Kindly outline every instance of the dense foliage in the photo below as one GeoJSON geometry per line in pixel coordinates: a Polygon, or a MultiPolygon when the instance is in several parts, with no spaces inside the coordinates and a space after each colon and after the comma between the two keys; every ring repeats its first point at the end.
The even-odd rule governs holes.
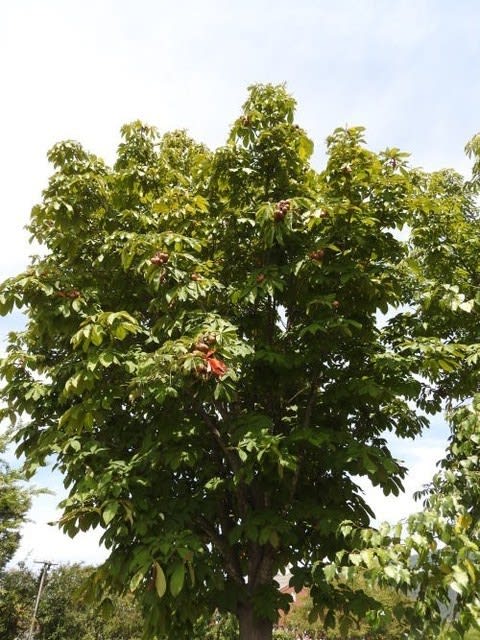
{"type": "MultiPolygon", "coordinates": [[[[104,605],[100,609],[94,604],[88,604],[77,597],[83,582],[95,569],[78,565],[63,565],[49,568],[42,593],[34,629],[35,637],[39,640],[141,640],[143,625],[141,612],[130,594],[124,597],[117,597],[110,594],[108,607],[104,605]]],[[[40,576],[23,564],[5,571],[0,577],[0,633],[3,640],[12,640],[25,637],[30,627],[40,576]]],[[[311,601],[309,597],[299,600],[288,616],[283,619],[283,628],[276,631],[275,637],[293,640],[307,632],[311,638],[334,639],[341,637],[337,629],[326,631],[321,620],[312,622],[309,618],[311,601]]],[[[238,624],[234,616],[217,612],[213,616],[198,619],[188,636],[188,640],[238,640],[238,624]]],[[[385,619],[378,632],[372,632],[371,626],[364,622],[360,627],[349,634],[350,638],[359,638],[370,632],[372,638],[394,639],[401,637],[406,630],[390,619],[385,619]]],[[[403,599],[390,589],[378,589],[374,591],[358,578],[354,586],[373,594],[386,609],[390,610],[403,599]]]]}
{"type": "Polygon", "coordinates": [[[113,168],[72,141],[57,144],[48,155],[56,170],[31,218],[30,231],[44,249],[25,272],[1,285],[0,308],[6,314],[16,305],[27,310],[27,330],[12,335],[2,369],[7,416],[26,416],[16,436],[31,473],[53,453],[69,490],[60,524],[69,535],[101,525],[110,555],[86,588],[94,598],[105,584],[121,592],[131,589],[143,603],[149,633],[177,632],[218,608],[238,615],[241,638],[269,639],[278,609],[288,607],[288,597],[280,593],[274,576],[289,565],[295,588],[310,587],[315,612],[333,624],[335,610],[362,617],[372,607],[372,599],[357,590],[336,586],[330,563],[353,547],[348,536],[339,535],[339,525],[348,519],[356,530],[368,527],[372,513],[356,482],[363,475],[389,495],[399,493],[406,470],[388,450],[385,432],[413,438],[429,423],[422,411],[437,411],[444,397],[467,396],[476,382],[475,299],[469,269],[476,272],[474,244],[465,265],[452,249],[458,232],[476,229],[474,199],[451,171],[428,176],[407,167],[405,155],[395,148],[376,154],[365,147],[362,128],[338,128],[327,140],[327,167],[318,173],[308,164],[314,145],[294,119],[295,102],[282,87],[253,86],[225,146],[212,152],[179,131],[163,135],[138,122],[126,125],[113,168]],[[445,260],[452,260],[454,280],[448,280],[445,260]]]}
{"type": "MultiPolygon", "coordinates": [[[[14,555],[20,541],[20,530],[25,521],[30,504],[31,492],[22,482],[22,474],[17,470],[12,470],[4,460],[0,459],[0,573],[14,555]]],[[[9,439],[6,435],[0,435],[0,454],[4,454],[9,439]]]]}
{"type": "Polygon", "coordinates": [[[370,612],[350,627],[348,631],[338,624],[331,628],[325,627],[325,617],[321,616],[316,618],[312,617],[313,603],[308,594],[304,597],[297,600],[295,605],[282,621],[282,626],[288,636],[289,640],[295,640],[299,636],[307,634],[314,640],[318,639],[325,640],[363,640],[366,636],[372,640],[398,640],[406,637],[411,627],[405,620],[401,621],[396,619],[393,612],[397,608],[405,608],[413,603],[412,598],[399,593],[392,587],[372,586],[360,575],[356,575],[352,580],[349,586],[352,590],[363,592],[366,597],[372,598],[372,608],[370,612]]]}
{"type": "Polygon", "coordinates": [[[345,522],[343,531],[357,549],[354,553],[337,555],[337,564],[325,569],[329,576],[352,577],[360,568],[370,580],[382,585],[390,585],[405,593],[415,594],[415,599],[406,606],[399,608],[397,612],[409,625],[411,638],[442,638],[450,640],[461,640],[466,637],[477,637],[473,631],[480,632],[480,603],[478,594],[480,555],[479,507],[480,503],[479,467],[480,453],[480,399],[476,396],[472,406],[460,407],[450,413],[452,431],[448,450],[432,483],[424,492],[424,510],[409,517],[408,521],[393,528],[385,525],[378,531],[358,529],[345,522]]]}
{"type": "MultiPolygon", "coordinates": [[[[34,627],[36,640],[141,640],[143,627],[141,613],[131,596],[120,598],[110,595],[108,617],[102,616],[94,605],[87,605],[76,597],[80,586],[93,569],[76,565],[67,565],[51,568],[47,574],[42,593],[34,627]]],[[[30,628],[39,579],[35,572],[23,565],[4,572],[0,578],[0,637],[4,640],[14,640],[25,637],[30,628]]]]}
{"type": "Polygon", "coordinates": [[[425,372],[429,371],[430,383],[423,386],[421,400],[427,399],[432,408],[446,408],[451,434],[447,451],[432,482],[418,497],[423,499],[423,509],[395,527],[384,526],[377,530],[357,528],[354,523],[344,523],[342,530],[355,550],[353,554],[338,554],[336,572],[332,566],[325,569],[329,577],[355,575],[359,567],[374,581],[384,585],[389,584],[404,592],[418,595],[413,605],[396,612],[408,621],[411,638],[442,638],[454,640],[473,637],[480,631],[479,572],[480,531],[478,527],[480,438],[479,390],[479,335],[478,330],[480,269],[478,260],[480,231],[477,201],[480,176],[480,138],[476,135],[465,149],[474,160],[472,176],[468,182],[451,170],[440,171],[424,177],[420,202],[427,196],[430,205],[417,208],[410,222],[409,276],[414,304],[390,323],[398,340],[412,344],[425,355],[425,372]],[[437,352],[439,345],[445,356],[432,367],[429,354],[437,352]],[[455,399],[467,400],[456,404],[455,399]]]}

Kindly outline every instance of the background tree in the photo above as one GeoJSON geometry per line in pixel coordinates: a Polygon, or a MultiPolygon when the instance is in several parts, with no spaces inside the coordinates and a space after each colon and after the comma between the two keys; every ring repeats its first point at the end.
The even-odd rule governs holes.
{"type": "MultiPolygon", "coordinates": [[[[480,543],[478,524],[479,495],[478,490],[479,434],[480,430],[478,394],[465,405],[454,403],[475,393],[479,389],[478,368],[479,275],[478,256],[480,250],[477,199],[479,184],[479,137],[475,136],[465,149],[474,159],[472,177],[468,182],[451,170],[418,176],[417,206],[410,222],[411,230],[408,280],[412,291],[412,307],[397,315],[390,325],[393,341],[401,341],[411,353],[423,354],[425,369],[429,370],[430,384],[424,386],[419,402],[430,411],[446,408],[451,432],[447,451],[432,482],[418,497],[424,499],[424,509],[393,529],[385,525],[378,531],[356,529],[348,524],[344,530],[357,551],[347,557],[351,567],[339,569],[342,575],[351,574],[352,564],[366,568],[372,579],[391,584],[402,590],[418,593],[419,597],[407,613],[412,637],[452,638],[477,637],[480,627],[480,611],[478,597],[478,567],[480,543]],[[433,367],[430,358],[432,353],[438,354],[439,348],[445,355],[433,367]]],[[[330,577],[336,573],[327,569],[330,577]]]]}
{"type": "Polygon", "coordinates": [[[476,200],[476,178],[469,182],[452,170],[443,170],[428,174],[417,173],[417,189],[413,214],[410,220],[409,261],[405,274],[411,290],[410,308],[397,315],[390,325],[392,340],[400,342],[416,356],[423,354],[425,370],[432,384],[424,386],[418,404],[430,412],[439,411],[458,400],[470,397],[479,388],[478,367],[479,346],[478,339],[479,291],[480,277],[478,261],[480,222],[476,200]],[[443,350],[443,358],[438,358],[438,350],[443,350]]]}
{"type": "MultiPolygon", "coordinates": [[[[35,638],[42,640],[140,640],[143,634],[143,622],[140,608],[130,593],[120,597],[110,594],[99,610],[98,603],[88,604],[76,597],[86,578],[93,572],[94,568],[74,564],[50,568],[46,581],[38,612],[35,638]]],[[[0,631],[2,640],[14,640],[25,637],[30,627],[32,612],[38,586],[39,577],[32,569],[23,564],[5,570],[0,577],[0,631]]],[[[195,624],[189,640],[236,640],[238,636],[238,623],[233,615],[222,615],[215,613],[212,617],[199,619],[195,624]]]]}
{"type": "Polygon", "coordinates": [[[27,414],[31,418],[16,431],[20,453],[26,453],[30,472],[54,453],[69,490],[60,524],[69,535],[101,525],[110,557],[91,579],[88,589],[93,596],[105,584],[122,592],[129,588],[142,600],[149,634],[175,631],[218,608],[238,615],[241,639],[267,640],[278,610],[288,608],[288,597],[280,593],[274,576],[290,564],[295,588],[308,587],[318,613],[330,608],[327,625],[341,607],[360,616],[371,606],[371,598],[329,582],[328,563],[351,543],[337,532],[345,519],[366,528],[372,515],[355,480],[364,475],[387,494],[399,494],[406,469],[388,451],[385,431],[413,438],[428,422],[411,407],[418,398],[433,411],[427,382],[437,383],[437,371],[454,370],[463,350],[429,334],[428,350],[414,331],[403,339],[398,322],[379,327],[378,315],[397,309],[405,326],[405,305],[416,303],[410,246],[396,232],[444,193],[424,189],[424,177],[407,169],[404,154],[393,148],[377,155],[365,148],[362,128],[338,129],[327,139],[327,167],[319,174],[308,164],[314,145],[294,120],[295,103],[283,87],[253,86],[226,145],[213,153],[178,131],[159,138],[155,130],[138,122],[126,126],[113,169],[72,141],[57,144],[48,155],[56,170],[33,212],[29,231],[45,248],[24,273],[3,283],[0,294],[2,313],[16,305],[27,309],[27,330],[12,336],[2,368],[7,415],[27,414]]]}
{"type": "MultiPolygon", "coordinates": [[[[103,616],[95,604],[87,605],[76,597],[77,592],[87,576],[92,573],[93,568],[76,565],[66,565],[51,568],[47,576],[38,611],[35,638],[39,640],[141,640],[143,629],[141,611],[130,594],[121,598],[111,595],[104,605],[108,617],[103,616]]],[[[0,579],[0,588],[3,596],[0,602],[0,627],[2,640],[14,640],[25,637],[29,629],[38,585],[38,576],[30,569],[23,564],[4,572],[0,579]]]]}
{"type": "Polygon", "coordinates": [[[367,598],[372,598],[372,608],[364,618],[350,628],[348,633],[337,624],[332,628],[326,628],[324,617],[311,618],[313,602],[308,595],[304,598],[300,598],[281,623],[289,638],[296,640],[299,634],[308,633],[313,640],[319,639],[326,640],[349,640],[366,638],[384,640],[396,640],[407,637],[411,626],[405,621],[398,621],[392,613],[397,608],[403,608],[414,603],[410,597],[400,594],[393,587],[371,586],[360,574],[355,576],[348,586],[348,590],[363,592],[367,598]]]}
{"type": "Polygon", "coordinates": [[[21,564],[15,568],[4,569],[0,574],[0,636],[6,640],[14,640],[23,636],[29,629],[32,617],[33,606],[36,594],[37,586],[37,580],[35,575],[25,565],[21,564]]]}
{"type": "Polygon", "coordinates": [[[238,640],[239,637],[238,622],[237,618],[231,614],[222,614],[217,611],[210,617],[200,617],[194,625],[193,632],[188,636],[193,640],[238,640]]]}
{"type": "Polygon", "coordinates": [[[439,638],[453,640],[477,637],[480,630],[480,613],[478,595],[478,565],[480,561],[480,539],[478,522],[479,496],[478,476],[479,470],[479,449],[478,444],[480,429],[479,400],[477,396],[472,406],[461,407],[450,413],[451,433],[447,454],[440,464],[440,469],[423,493],[425,508],[394,528],[385,523],[379,530],[357,528],[344,522],[342,529],[356,551],[349,554],[339,554],[336,564],[324,570],[331,579],[339,576],[349,580],[360,571],[371,584],[389,585],[398,590],[415,595],[415,599],[401,607],[394,607],[394,612],[409,624],[409,638],[439,638]]]}
{"type": "MultiPolygon", "coordinates": [[[[31,491],[22,482],[22,474],[17,470],[12,470],[4,460],[0,459],[0,573],[13,556],[20,542],[20,529],[25,521],[30,505],[31,491]]],[[[9,437],[5,434],[0,436],[0,454],[4,454],[9,437]]]]}

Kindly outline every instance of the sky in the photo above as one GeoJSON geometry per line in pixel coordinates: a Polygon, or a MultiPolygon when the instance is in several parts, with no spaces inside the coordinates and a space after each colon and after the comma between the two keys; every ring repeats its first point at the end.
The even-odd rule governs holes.
{"type": "MultiPolygon", "coordinates": [[[[38,202],[50,172],[45,153],[57,140],[78,139],[86,148],[112,162],[122,125],[138,118],[164,131],[185,127],[193,137],[213,148],[222,144],[245,99],[248,85],[258,82],[285,83],[298,102],[297,119],[315,142],[314,166],[322,168],[325,138],[337,125],[365,125],[369,147],[376,151],[395,146],[411,153],[411,164],[431,170],[450,166],[468,176],[470,164],[463,151],[465,143],[480,129],[480,84],[477,80],[480,55],[480,2],[464,0],[224,0],[135,0],[84,0],[80,2],[57,0],[18,0],[2,3],[0,10],[0,176],[2,200],[0,211],[0,280],[23,270],[35,248],[29,245],[25,229],[31,207],[38,202]]],[[[38,474],[34,482],[55,492],[36,498],[15,560],[100,563],[106,552],[98,546],[98,535],[86,534],[71,541],[47,523],[58,518],[56,504],[63,494],[61,478],[48,468],[38,474]]],[[[395,500],[365,488],[380,520],[397,520],[416,508],[410,495],[430,479],[445,446],[448,429],[438,416],[422,440],[392,442],[393,452],[410,466],[405,495],[395,500]]],[[[18,313],[0,320],[3,350],[7,332],[22,327],[22,317],[18,313]]]]}

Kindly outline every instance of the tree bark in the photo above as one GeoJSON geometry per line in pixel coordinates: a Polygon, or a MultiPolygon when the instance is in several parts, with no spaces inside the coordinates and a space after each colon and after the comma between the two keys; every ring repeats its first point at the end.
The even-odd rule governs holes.
{"type": "Polygon", "coordinates": [[[253,606],[249,604],[245,604],[243,605],[239,605],[238,612],[239,628],[240,632],[239,636],[240,640],[272,640],[273,624],[270,620],[263,618],[258,618],[254,615],[253,606]]]}

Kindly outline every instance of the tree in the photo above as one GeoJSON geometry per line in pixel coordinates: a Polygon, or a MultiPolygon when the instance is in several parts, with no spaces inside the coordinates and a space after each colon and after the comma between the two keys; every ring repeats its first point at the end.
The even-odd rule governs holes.
{"type": "Polygon", "coordinates": [[[415,594],[415,601],[397,611],[409,625],[411,638],[439,638],[451,640],[474,637],[480,630],[480,605],[478,597],[478,568],[480,560],[480,537],[478,513],[480,501],[478,477],[479,469],[480,399],[476,396],[471,406],[462,406],[449,413],[452,432],[447,452],[431,484],[423,491],[424,509],[410,516],[407,521],[392,528],[385,524],[380,531],[364,530],[348,527],[346,533],[356,551],[341,558],[341,566],[336,567],[335,576],[352,576],[352,565],[360,567],[372,582],[392,586],[398,590],[415,594]]]}
{"type": "MultiPolygon", "coordinates": [[[[6,462],[0,459],[0,573],[13,556],[20,542],[20,529],[26,519],[26,515],[30,507],[31,491],[21,485],[22,475],[18,470],[12,470],[6,462]]],[[[8,441],[8,436],[0,436],[0,454],[4,454],[8,441]]]]}
{"type": "Polygon", "coordinates": [[[471,406],[460,407],[450,413],[451,435],[446,455],[440,464],[440,468],[424,494],[425,500],[423,512],[411,516],[407,525],[406,544],[416,552],[418,559],[412,572],[411,581],[419,593],[416,611],[421,622],[419,626],[419,637],[422,632],[438,634],[438,627],[445,629],[445,636],[453,640],[464,638],[467,630],[476,628],[480,632],[480,602],[478,598],[478,569],[480,558],[480,528],[479,524],[480,490],[478,479],[480,468],[479,458],[480,426],[480,398],[476,396],[471,406]]]}
{"type": "Polygon", "coordinates": [[[231,614],[220,614],[217,610],[211,617],[201,617],[197,620],[189,637],[192,640],[238,640],[238,621],[236,617],[231,614]]]}
{"type": "Polygon", "coordinates": [[[387,640],[395,640],[406,637],[411,627],[404,621],[400,622],[394,618],[393,612],[396,608],[409,606],[413,604],[412,599],[400,594],[392,587],[370,586],[361,575],[357,574],[349,587],[355,590],[364,592],[366,597],[372,598],[372,609],[367,616],[349,631],[347,635],[339,629],[338,625],[331,629],[326,629],[322,617],[312,620],[310,615],[312,608],[312,602],[309,596],[299,599],[296,604],[282,621],[282,625],[288,635],[289,640],[293,640],[307,632],[313,640],[319,639],[326,640],[352,640],[365,638],[387,640]]]}
{"type": "Polygon", "coordinates": [[[32,572],[21,563],[18,567],[5,570],[0,573],[0,638],[7,640],[15,640],[27,632],[30,626],[37,585],[37,580],[32,572]]]}
{"type": "Polygon", "coordinates": [[[467,154],[474,158],[472,177],[468,182],[451,170],[443,170],[423,177],[416,210],[411,220],[409,285],[412,292],[412,309],[398,315],[391,323],[393,340],[410,341],[409,350],[424,353],[425,370],[429,372],[430,384],[424,386],[421,400],[427,403],[431,410],[445,408],[451,431],[448,448],[431,483],[417,496],[424,499],[423,510],[392,528],[385,524],[379,531],[366,530],[347,524],[343,529],[356,552],[338,558],[337,570],[327,569],[329,577],[353,575],[358,567],[373,580],[418,595],[413,605],[398,613],[406,616],[413,638],[446,638],[454,640],[473,637],[480,631],[480,611],[478,597],[478,567],[480,544],[478,513],[480,497],[478,490],[480,421],[479,416],[478,342],[479,286],[478,254],[480,233],[478,210],[476,202],[480,185],[480,139],[477,134],[466,147],[467,154]],[[445,355],[432,369],[430,355],[440,345],[445,355]],[[464,400],[455,406],[455,399],[464,400]]]}
{"type": "MultiPolygon", "coordinates": [[[[56,170],[31,218],[30,233],[45,248],[24,273],[3,283],[0,293],[1,311],[7,314],[14,305],[27,309],[27,330],[12,336],[2,368],[7,416],[29,415],[15,435],[31,472],[54,454],[69,490],[60,523],[69,535],[101,525],[110,556],[89,582],[92,598],[105,584],[121,592],[130,588],[143,603],[148,634],[172,632],[217,609],[238,615],[241,639],[268,640],[279,609],[288,608],[288,597],[280,593],[274,576],[289,564],[295,588],[309,587],[316,610],[332,625],[342,602],[347,614],[362,616],[372,600],[329,581],[329,564],[350,542],[337,533],[343,520],[365,528],[373,514],[355,480],[364,475],[387,494],[400,492],[406,469],[389,453],[384,432],[414,438],[429,422],[412,404],[434,411],[439,397],[428,390],[457,368],[464,353],[456,341],[406,330],[411,317],[405,305],[418,306],[414,250],[397,232],[445,197],[423,173],[407,168],[405,155],[396,148],[377,154],[365,148],[362,128],[339,128],[327,139],[327,165],[319,174],[308,164],[314,145],[294,120],[295,103],[283,87],[254,85],[225,146],[212,153],[180,131],[159,136],[155,130],[138,122],[125,126],[113,168],[71,140],[55,145],[48,155],[56,170]],[[392,321],[378,324],[379,314],[394,314],[392,321]]],[[[433,276],[430,284],[421,279],[424,294],[441,285],[433,276]]]]}
{"type": "MultiPolygon", "coordinates": [[[[88,605],[78,599],[76,594],[83,582],[92,572],[94,568],[77,565],[63,565],[49,570],[38,609],[35,636],[36,640],[139,640],[142,636],[142,623],[141,612],[130,593],[121,598],[110,595],[108,601],[109,617],[102,617],[96,605],[88,605]]],[[[0,602],[0,632],[3,640],[12,640],[25,637],[30,625],[38,584],[38,577],[24,564],[6,571],[0,578],[0,588],[4,596],[0,602]]]]}

